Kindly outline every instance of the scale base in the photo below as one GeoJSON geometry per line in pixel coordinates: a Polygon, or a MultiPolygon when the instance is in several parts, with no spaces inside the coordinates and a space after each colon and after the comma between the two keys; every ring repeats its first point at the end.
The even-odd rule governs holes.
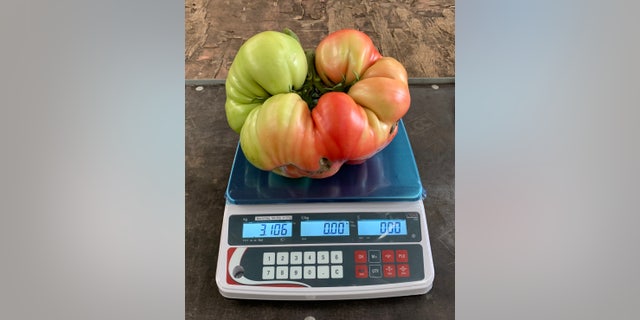
{"type": "Polygon", "coordinates": [[[434,271],[423,201],[322,203],[238,205],[226,203],[216,274],[216,283],[222,296],[233,299],[275,300],[343,300],[382,298],[425,294],[433,287],[434,271]],[[264,241],[246,239],[234,234],[234,221],[253,221],[258,217],[262,220],[277,221],[281,218],[292,222],[293,230],[299,230],[300,221],[309,221],[328,216],[354,220],[365,220],[370,217],[387,216],[393,217],[406,215],[410,221],[408,235],[404,238],[355,236],[355,231],[349,241],[328,241],[334,239],[307,237],[290,239],[275,238],[264,241]],[[306,261],[310,253],[314,261],[306,261]],[[299,255],[302,260],[294,261],[299,255]]]}
{"type": "Polygon", "coordinates": [[[434,271],[423,200],[426,196],[404,124],[400,120],[397,135],[388,146],[360,165],[345,165],[334,176],[324,179],[287,179],[266,171],[259,170],[249,163],[238,145],[225,196],[227,201],[224,213],[216,275],[216,282],[221,294],[226,298],[272,300],[334,300],[380,298],[424,294],[432,288],[434,271]]]}

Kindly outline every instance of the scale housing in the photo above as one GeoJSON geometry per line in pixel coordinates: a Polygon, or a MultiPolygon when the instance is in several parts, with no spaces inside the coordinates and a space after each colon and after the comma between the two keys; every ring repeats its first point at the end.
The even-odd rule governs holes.
{"type": "Polygon", "coordinates": [[[387,147],[360,165],[344,165],[333,177],[322,179],[289,179],[256,168],[248,162],[238,145],[225,196],[226,200],[216,274],[216,283],[221,294],[226,298],[270,300],[334,300],[380,298],[424,294],[432,288],[434,271],[425,211],[423,201],[426,195],[419,176],[415,160],[404,124],[400,120],[397,135],[387,147]]]}

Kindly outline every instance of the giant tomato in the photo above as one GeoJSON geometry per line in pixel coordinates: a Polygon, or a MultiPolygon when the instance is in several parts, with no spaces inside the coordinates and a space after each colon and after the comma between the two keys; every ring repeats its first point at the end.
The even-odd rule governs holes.
{"type": "Polygon", "coordinates": [[[331,34],[321,41],[315,51],[308,52],[307,57],[294,37],[273,31],[263,32],[249,39],[240,49],[232,64],[226,84],[227,100],[225,107],[229,125],[240,134],[240,144],[247,159],[258,168],[274,172],[285,177],[302,177],[323,178],[335,174],[344,163],[361,163],[389,144],[396,134],[397,123],[408,110],[410,103],[407,74],[401,63],[391,57],[383,57],[364,33],[354,30],[342,30],[331,34]]]}

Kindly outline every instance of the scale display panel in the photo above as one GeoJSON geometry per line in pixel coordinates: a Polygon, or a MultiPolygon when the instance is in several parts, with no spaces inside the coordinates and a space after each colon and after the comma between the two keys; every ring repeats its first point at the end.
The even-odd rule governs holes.
{"type": "Polygon", "coordinates": [[[227,298],[271,300],[332,300],[378,298],[423,294],[430,290],[434,279],[434,271],[423,200],[426,194],[422,187],[404,125],[400,121],[397,136],[389,146],[361,165],[345,166],[335,176],[325,179],[288,179],[255,168],[244,158],[241,149],[237,150],[226,194],[227,202],[224,213],[216,275],[216,283],[221,294],[227,298]]]}

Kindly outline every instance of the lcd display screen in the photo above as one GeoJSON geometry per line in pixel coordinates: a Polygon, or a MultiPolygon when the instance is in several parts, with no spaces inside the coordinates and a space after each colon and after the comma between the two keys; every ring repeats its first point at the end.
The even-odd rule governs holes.
{"type": "Polygon", "coordinates": [[[300,236],[304,237],[315,236],[349,236],[350,232],[349,227],[349,221],[325,220],[314,220],[310,221],[302,221],[300,225],[301,227],[300,236]]]}
{"type": "Polygon", "coordinates": [[[402,219],[364,219],[362,220],[358,220],[357,224],[358,232],[358,236],[371,236],[394,235],[407,235],[407,225],[406,220],[402,219]]]}
{"type": "Polygon", "coordinates": [[[242,238],[262,238],[285,237],[292,237],[292,222],[253,222],[249,223],[243,223],[242,234],[242,238]]]}

